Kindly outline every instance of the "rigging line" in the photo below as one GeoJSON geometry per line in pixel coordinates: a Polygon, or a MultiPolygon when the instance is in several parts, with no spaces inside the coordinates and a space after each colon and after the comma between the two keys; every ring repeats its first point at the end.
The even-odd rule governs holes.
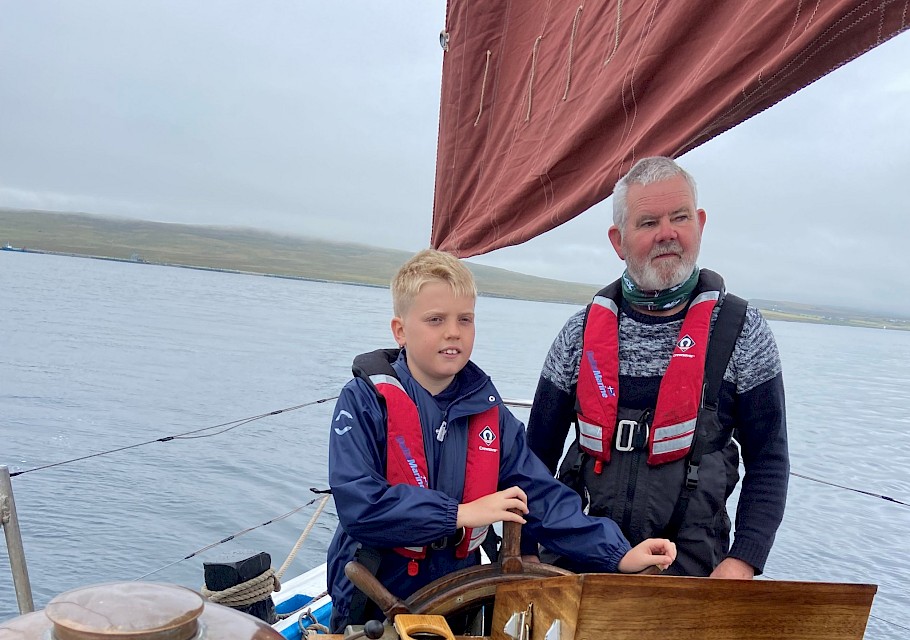
{"type": "MultiPolygon", "coordinates": [[[[274,517],[267,521],[260,524],[249,527],[226,537],[218,541],[207,545],[179,559],[167,564],[141,576],[134,578],[133,581],[138,581],[157,573],[198,555],[215,547],[240,537],[250,532],[285,519],[313,504],[318,500],[324,500],[324,498],[317,497],[281,515],[274,517]]],[[[318,490],[310,488],[311,492],[322,494],[327,492],[324,490],[318,490]]]]}
{"type": "Polygon", "coordinates": [[[869,617],[875,619],[879,621],[899,628],[903,630],[910,631],[910,627],[891,621],[876,615],[870,613],[869,617]]]}
{"type": "Polygon", "coordinates": [[[337,395],[316,400],[250,417],[235,420],[211,426],[176,434],[95,453],[19,471],[11,472],[10,477],[70,464],[92,458],[102,456],[159,442],[168,442],[172,440],[193,439],[219,435],[250,422],[264,418],[281,414],[336,399],[337,395]],[[223,427],[227,427],[218,432],[200,435],[193,435],[223,427]]]}
{"type": "Polygon", "coordinates": [[[868,496],[877,498],[903,506],[910,507],[910,504],[892,497],[846,486],[831,482],[822,480],[790,471],[790,475],[815,482],[834,487],[851,491],[868,496]]]}

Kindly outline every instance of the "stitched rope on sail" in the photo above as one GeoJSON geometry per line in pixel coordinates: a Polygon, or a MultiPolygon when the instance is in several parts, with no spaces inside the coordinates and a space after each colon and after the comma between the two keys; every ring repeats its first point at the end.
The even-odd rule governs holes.
{"type": "Polygon", "coordinates": [[[796,12],[794,18],[793,24],[781,49],[782,51],[786,49],[795,31],[798,24],[799,19],[801,12],[802,4],[802,0],[797,3],[796,12]]]}
{"type": "Polygon", "coordinates": [[[289,554],[285,561],[276,573],[276,577],[280,579],[295,557],[303,543],[306,539],[326,504],[331,494],[326,494],[321,500],[307,525],[289,554]]]}
{"type": "Polygon", "coordinates": [[[583,5],[577,8],[573,24],[572,32],[569,47],[568,63],[567,68],[566,83],[564,93],[562,99],[564,102],[567,98],[570,86],[574,51],[574,44],[580,15],[583,9],[583,5]]]}
{"type": "Polygon", "coordinates": [[[533,84],[536,71],[537,54],[539,49],[539,45],[543,35],[539,35],[535,41],[532,52],[532,61],[528,84],[528,95],[527,108],[525,122],[528,122],[530,118],[532,103],[532,96],[533,84]]]}
{"type": "Polygon", "coordinates": [[[613,58],[617,52],[620,38],[620,31],[622,11],[623,0],[617,0],[617,10],[615,30],[615,36],[613,49],[607,60],[603,63],[605,67],[613,58]]]}
{"type": "Polygon", "coordinates": [[[486,59],[484,71],[480,96],[480,101],[478,113],[474,123],[474,127],[478,124],[482,113],[484,96],[485,94],[485,89],[488,73],[491,54],[491,50],[486,50],[486,59]]]}
{"type": "Polygon", "coordinates": [[[272,591],[280,591],[280,582],[274,571],[270,568],[261,574],[245,582],[221,591],[213,591],[203,586],[200,590],[203,596],[212,602],[235,608],[248,606],[266,599],[271,596],[272,591]]]}

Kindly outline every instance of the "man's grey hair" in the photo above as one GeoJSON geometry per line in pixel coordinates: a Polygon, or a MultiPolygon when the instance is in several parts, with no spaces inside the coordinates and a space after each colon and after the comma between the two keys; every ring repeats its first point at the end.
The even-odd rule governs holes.
{"type": "Polygon", "coordinates": [[[635,163],[628,173],[620,179],[614,187],[613,198],[613,224],[622,232],[627,216],[627,194],[629,186],[634,184],[645,185],[669,179],[681,175],[685,178],[691,189],[693,196],[693,201],[697,208],[697,190],[694,178],[669,157],[656,156],[644,158],[635,163]]]}

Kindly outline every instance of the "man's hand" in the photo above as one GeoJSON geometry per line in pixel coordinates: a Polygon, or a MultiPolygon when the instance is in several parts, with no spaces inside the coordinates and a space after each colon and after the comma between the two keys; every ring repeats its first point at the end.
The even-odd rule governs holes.
{"type": "Polygon", "coordinates": [[[525,524],[525,520],[521,514],[528,514],[527,496],[519,487],[514,486],[509,488],[483,497],[466,504],[460,504],[458,508],[456,527],[479,527],[502,521],[509,521],[525,524]]]}
{"type": "Polygon", "coordinates": [[[752,566],[745,562],[736,558],[728,557],[723,560],[714,570],[709,577],[716,578],[739,579],[749,580],[754,579],[755,571],[752,566]]]}

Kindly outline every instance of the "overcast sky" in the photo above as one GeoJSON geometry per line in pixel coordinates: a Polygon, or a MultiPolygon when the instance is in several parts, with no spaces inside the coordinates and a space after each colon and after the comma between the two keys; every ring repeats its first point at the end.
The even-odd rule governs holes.
{"type": "MultiPolygon", "coordinates": [[[[96,213],[170,222],[246,226],[415,251],[429,244],[442,53],[437,37],[444,24],[445,0],[398,0],[391,2],[246,1],[3,0],[0,22],[0,206],[96,213]]],[[[679,162],[695,176],[708,220],[699,264],[722,272],[730,289],[746,297],[839,304],[910,316],[910,220],[910,35],[904,33],[750,121],[683,156],[679,162]]],[[[558,229],[521,246],[500,250],[472,260],[536,275],[590,283],[607,283],[623,270],[605,237],[611,217],[609,200],[558,229]]]]}

